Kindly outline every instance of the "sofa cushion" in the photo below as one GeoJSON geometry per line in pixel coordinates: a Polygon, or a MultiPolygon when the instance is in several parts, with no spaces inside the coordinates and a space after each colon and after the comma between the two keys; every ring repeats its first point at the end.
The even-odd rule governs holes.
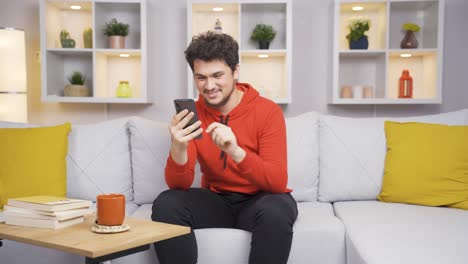
{"type": "Polygon", "coordinates": [[[294,190],[292,194],[296,201],[317,201],[317,194],[319,171],[319,156],[318,147],[319,143],[318,134],[318,114],[315,112],[310,112],[286,119],[287,143],[288,165],[288,187],[294,190]]]}
{"type": "Polygon", "coordinates": [[[367,263],[392,264],[396,263],[403,264],[412,264],[416,263],[435,264],[445,263],[456,264],[463,264],[468,263],[468,252],[466,248],[468,244],[468,211],[459,209],[439,207],[431,207],[373,201],[357,201],[355,202],[338,202],[334,204],[336,215],[343,221],[346,231],[346,244],[348,260],[347,264],[363,264],[367,263]]]}
{"type": "Polygon", "coordinates": [[[468,209],[468,126],[452,126],[412,122],[402,123],[387,121],[385,125],[387,148],[385,163],[385,170],[381,192],[377,198],[382,201],[434,206],[446,206],[455,208],[468,209]]]}
{"type": "MultiPolygon", "coordinates": [[[[299,214],[294,226],[294,235],[288,263],[298,264],[317,263],[322,263],[325,259],[327,264],[345,264],[345,246],[344,242],[345,234],[344,226],[340,220],[334,216],[333,208],[330,203],[310,202],[298,203],[298,210],[299,214]]],[[[199,252],[199,256],[198,263],[222,263],[231,264],[248,263],[248,259],[250,246],[251,233],[243,230],[220,228],[195,229],[199,252]]],[[[132,216],[137,218],[150,219],[152,204],[146,204],[139,207],[132,216]]],[[[147,259],[156,257],[152,252],[143,252],[130,257],[133,264],[138,259],[147,259]]],[[[155,259],[150,263],[157,263],[155,259]]]]}
{"type": "MultiPolygon", "coordinates": [[[[138,204],[152,203],[157,195],[168,188],[165,181],[164,172],[165,167],[170,148],[171,141],[167,123],[159,122],[137,117],[131,117],[128,124],[130,133],[131,156],[133,180],[134,198],[134,202],[138,204]]],[[[195,187],[201,186],[200,181],[200,173],[198,163],[195,170],[196,176],[193,185],[195,187]]]]}
{"type": "Polygon", "coordinates": [[[68,178],[67,185],[67,195],[70,197],[90,200],[95,201],[97,195],[107,193],[121,193],[125,195],[127,201],[132,201],[133,197],[131,167],[130,158],[129,135],[127,127],[128,118],[124,118],[87,125],[73,125],[69,138],[69,150],[67,158],[67,174],[68,178]]]}
{"type": "MultiPolygon", "coordinates": [[[[130,137],[132,156],[131,155],[132,162],[134,193],[135,202],[139,204],[152,203],[159,193],[167,189],[164,177],[164,170],[170,147],[170,135],[168,129],[167,123],[158,122],[138,117],[132,117],[129,121],[130,137]]],[[[288,187],[293,189],[293,197],[298,201],[315,201],[317,196],[318,172],[318,117],[317,113],[310,112],[291,118],[286,119],[288,154],[288,187]]],[[[201,174],[197,163],[195,180],[192,186],[199,187],[201,174]]]]}
{"type": "Polygon", "coordinates": [[[328,202],[352,200],[375,200],[381,189],[386,151],[386,145],[384,129],[384,122],[388,120],[404,122],[412,121],[453,125],[463,125],[467,120],[467,110],[459,111],[435,115],[404,118],[348,118],[325,115],[321,116],[319,128],[320,172],[318,196],[319,201],[328,202]]]}
{"type": "Polygon", "coordinates": [[[24,196],[41,195],[65,196],[66,190],[66,156],[68,148],[68,135],[71,127],[70,122],[59,126],[28,128],[0,128],[0,158],[1,162],[0,177],[0,208],[2,208],[9,198],[15,198],[24,196]]]}

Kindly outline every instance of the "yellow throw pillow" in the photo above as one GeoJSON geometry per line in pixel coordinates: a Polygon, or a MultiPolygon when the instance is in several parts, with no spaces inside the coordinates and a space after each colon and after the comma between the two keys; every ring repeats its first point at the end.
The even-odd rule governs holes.
{"type": "Polygon", "coordinates": [[[385,129],[387,144],[387,151],[382,189],[378,197],[379,201],[414,204],[430,206],[446,206],[464,209],[468,209],[468,126],[453,126],[419,123],[400,123],[385,121],[385,129]]]}
{"type": "Polygon", "coordinates": [[[8,198],[38,195],[66,196],[66,156],[68,149],[68,135],[71,129],[70,123],[66,123],[62,125],[49,127],[27,128],[4,128],[0,129],[0,210],[7,202],[8,198]]]}

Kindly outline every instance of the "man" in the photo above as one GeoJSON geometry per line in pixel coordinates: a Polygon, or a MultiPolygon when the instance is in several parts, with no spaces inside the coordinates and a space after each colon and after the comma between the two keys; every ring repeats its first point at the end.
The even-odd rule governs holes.
{"type": "Polygon", "coordinates": [[[287,263],[293,235],[292,227],[297,217],[297,206],[287,187],[287,155],[285,123],[281,108],[268,99],[261,97],[255,89],[246,83],[237,83],[239,72],[238,43],[227,34],[208,32],[195,37],[185,52],[186,59],[192,70],[199,97],[196,106],[200,121],[184,129],[184,127],[194,115],[185,110],[174,116],[169,125],[172,143],[165,171],[165,178],[170,189],[160,194],[153,203],[152,220],[192,227],[192,233],[187,235],[156,243],[155,248],[161,264],[191,264],[197,262],[197,245],[193,229],[204,228],[236,228],[252,232],[251,249],[249,259],[250,264],[264,264],[287,263]],[[202,174],[202,188],[190,188],[194,178],[194,167],[197,159],[200,164],[202,174]],[[202,139],[193,139],[202,133],[202,139]]]}

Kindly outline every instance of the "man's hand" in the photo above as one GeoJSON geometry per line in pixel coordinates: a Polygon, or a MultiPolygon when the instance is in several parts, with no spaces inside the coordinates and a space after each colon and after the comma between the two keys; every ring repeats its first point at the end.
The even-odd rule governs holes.
{"type": "Polygon", "coordinates": [[[203,129],[201,127],[201,121],[196,122],[190,126],[184,129],[187,124],[194,115],[193,111],[189,113],[187,109],[184,110],[173,116],[173,117],[170,123],[169,128],[172,143],[170,152],[172,159],[176,162],[180,164],[185,164],[187,161],[187,150],[189,142],[202,133],[203,129]]]}
{"type": "Polygon", "coordinates": [[[238,146],[237,142],[236,137],[231,128],[227,126],[217,122],[213,122],[207,127],[206,131],[210,136],[213,142],[223,151],[230,156],[237,163],[242,161],[246,155],[246,153],[243,149],[238,146]]]}

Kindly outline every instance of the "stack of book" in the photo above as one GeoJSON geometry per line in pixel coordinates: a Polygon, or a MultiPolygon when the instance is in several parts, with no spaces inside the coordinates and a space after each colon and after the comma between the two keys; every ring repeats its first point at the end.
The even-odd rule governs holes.
{"type": "Polygon", "coordinates": [[[7,205],[4,206],[4,215],[6,224],[33,227],[55,229],[59,229],[83,222],[85,216],[92,213],[91,205],[92,201],[50,196],[30,196],[32,197],[27,197],[8,199],[7,205]]]}

